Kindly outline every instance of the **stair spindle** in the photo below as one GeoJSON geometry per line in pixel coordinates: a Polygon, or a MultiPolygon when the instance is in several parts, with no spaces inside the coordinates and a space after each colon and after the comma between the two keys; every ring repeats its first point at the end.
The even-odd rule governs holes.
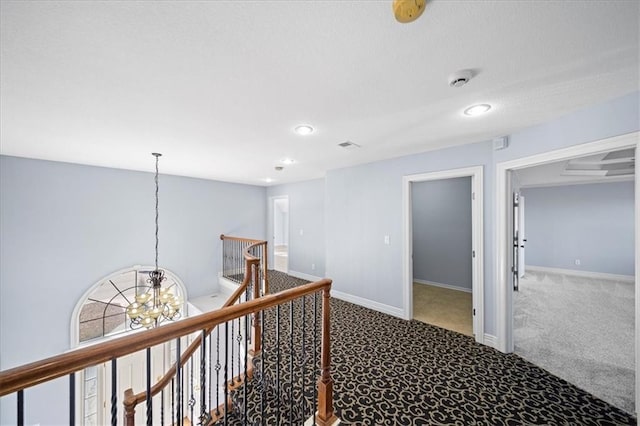
{"type": "Polygon", "coordinates": [[[263,325],[261,329],[261,338],[262,346],[260,355],[261,359],[260,369],[261,392],[260,395],[261,417],[261,424],[265,426],[265,401],[266,383],[266,379],[265,375],[266,369],[265,363],[266,361],[265,357],[266,351],[264,336],[264,310],[259,312],[260,317],[260,321],[263,325]]]}
{"type": "Polygon", "coordinates": [[[190,375],[189,380],[190,396],[188,400],[190,419],[194,419],[194,409],[195,405],[194,390],[194,375],[193,356],[189,360],[189,367],[190,375]]]}
{"type": "Polygon", "coordinates": [[[147,426],[153,426],[152,411],[152,406],[151,383],[151,348],[147,348],[146,351],[146,422],[147,426]]]}
{"type": "Polygon", "coordinates": [[[248,314],[245,318],[245,350],[244,355],[245,353],[244,360],[244,384],[243,389],[244,395],[244,408],[243,417],[246,423],[248,406],[247,398],[248,376],[248,341],[250,320],[250,316],[248,314]]]}
{"type": "Polygon", "coordinates": [[[225,324],[225,353],[224,376],[224,425],[227,426],[228,424],[228,415],[229,411],[228,402],[228,368],[228,352],[229,338],[229,334],[228,321],[225,324]]]}
{"type": "Polygon", "coordinates": [[[305,396],[306,382],[306,367],[307,363],[306,344],[306,296],[303,296],[302,301],[302,323],[301,321],[302,329],[302,357],[301,361],[302,373],[302,392],[301,401],[302,413],[303,419],[306,418],[305,412],[306,400],[305,396]]]}
{"type": "Polygon", "coordinates": [[[206,337],[206,330],[203,330],[201,334],[200,365],[200,424],[207,424],[209,419],[207,415],[206,396],[206,344],[207,346],[206,337]]]}
{"type": "Polygon", "coordinates": [[[182,403],[181,405],[182,397],[182,377],[181,352],[181,338],[176,338],[176,378],[175,382],[176,388],[176,419],[175,424],[180,426],[182,417],[182,403]]]}
{"type": "Polygon", "coordinates": [[[24,390],[19,390],[17,393],[17,426],[24,426],[24,390]]]}
{"type": "MultiPolygon", "coordinates": [[[[317,292],[313,294],[314,301],[313,302],[314,307],[313,312],[313,370],[316,371],[316,363],[318,358],[317,351],[318,346],[317,341],[317,334],[318,326],[317,322],[318,318],[318,302],[317,297],[318,293],[317,292]]],[[[316,422],[317,402],[318,396],[317,387],[313,386],[314,391],[313,396],[313,423],[315,426],[316,422]]]]}
{"type": "Polygon", "coordinates": [[[294,301],[289,302],[290,320],[290,328],[289,332],[290,336],[290,344],[289,351],[290,363],[289,367],[290,381],[291,381],[289,391],[289,424],[293,424],[293,398],[294,376],[294,311],[294,301]]]}
{"type": "Polygon", "coordinates": [[[276,308],[276,369],[276,401],[277,409],[276,420],[276,424],[280,425],[280,354],[280,306],[282,305],[277,305],[276,308]]]}
{"type": "Polygon", "coordinates": [[[117,359],[113,358],[111,361],[111,426],[117,426],[117,390],[118,392],[117,383],[117,359]]]}
{"type": "Polygon", "coordinates": [[[75,401],[76,397],[75,392],[75,373],[71,373],[69,376],[69,383],[70,387],[69,396],[69,422],[70,426],[75,426],[75,401]]]}
{"type": "Polygon", "coordinates": [[[219,417],[220,415],[219,407],[220,407],[219,397],[220,383],[219,384],[221,366],[220,361],[220,328],[218,325],[216,328],[216,363],[215,367],[216,375],[216,416],[219,417]]]}

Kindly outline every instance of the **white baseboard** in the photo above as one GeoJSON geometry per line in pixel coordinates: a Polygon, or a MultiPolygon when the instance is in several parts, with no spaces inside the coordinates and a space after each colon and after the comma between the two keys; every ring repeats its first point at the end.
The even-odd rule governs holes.
{"type": "Polygon", "coordinates": [[[432,281],[421,280],[413,278],[413,282],[416,282],[414,283],[429,285],[443,288],[470,293],[472,292],[472,289],[457,286],[448,284],[440,283],[432,281]]]}
{"type": "Polygon", "coordinates": [[[322,279],[322,277],[319,277],[304,273],[291,270],[289,270],[288,275],[314,282],[318,281],[322,279]]]}
{"type": "Polygon", "coordinates": [[[527,265],[525,267],[525,271],[539,272],[563,274],[577,276],[590,278],[610,280],[629,282],[635,282],[635,276],[605,273],[586,271],[573,270],[567,269],[527,265]]]}
{"type": "Polygon", "coordinates": [[[377,302],[357,296],[349,294],[334,290],[331,290],[332,297],[374,310],[380,312],[384,313],[400,318],[404,319],[404,313],[403,309],[377,302]]]}
{"type": "Polygon", "coordinates": [[[236,291],[239,285],[233,281],[221,276],[219,276],[219,285],[228,289],[232,291],[236,291]]]}
{"type": "Polygon", "coordinates": [[[483,344],[498,350],[498,340],[496,336],[488,334],[485,333],[483,337],[484,339],[483,344]]]}

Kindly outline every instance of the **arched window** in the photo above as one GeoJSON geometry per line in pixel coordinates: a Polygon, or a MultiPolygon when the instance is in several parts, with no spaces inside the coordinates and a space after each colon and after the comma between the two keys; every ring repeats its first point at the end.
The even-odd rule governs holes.
{"type": "MultiPolygon", "coordinates": [[[[131,331],[130,320],[127,315],[126,310],[130,303],[135,302],[135,296],[149,289],[149,273],[155,268],[151,267],[134,266],[114,273],[101,280],[89,289],[77,305],[73,316],[72,333],[72,347],[94,339],[109,337],[121,333],[131,331]]],[[[162,285],[183,301],[187,300],[184,285],[178,277],[170,271],[163,269],[165,273],[165,280],[162,285]]]]}

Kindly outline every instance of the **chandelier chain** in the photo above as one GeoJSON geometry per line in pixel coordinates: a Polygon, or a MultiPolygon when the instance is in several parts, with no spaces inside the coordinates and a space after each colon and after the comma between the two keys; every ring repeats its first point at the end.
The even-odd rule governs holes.
{"type": "Polygon", "coordinates": [[[158,262],[159,228],[159,224],[158,220],[159,214],[159,170],[158,166],[160,154],[156,154],[152,154],[156,157],[155,174],[155,270],[158,271],[158,262]]]}

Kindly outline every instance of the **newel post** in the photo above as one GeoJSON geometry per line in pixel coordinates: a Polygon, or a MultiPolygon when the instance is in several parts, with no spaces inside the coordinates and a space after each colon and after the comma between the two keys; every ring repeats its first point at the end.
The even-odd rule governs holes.
{"type": "MultiPolygon", "coordinates": [[[[251,335],[252,342],[251,355],[255,356],[261,352],[261,339],[262,335],[261,330],[260,311],[253,313],[252,318],[252,337],[251,335]]],[[[253,271],[253,299],[255,300],[260,297],[260,286],[261,288],[259,265],[254,264],[253,271]]]]}
{"type": "Polygon", "coordinates": [[[135,397],[132,389],[128,389],[125,391],[124,398],[125,424],[125,426],[135,426],[135,397]]]}
{"type": "Polygon", "coordinates": [[[333,382],[330,372],[330,288],[324,288],[322,295],[322,329],[321,352],[321,372],[318,384],[318,409],[317,424],[322,426],[333,424],[337,419],[333,410],[333,382]]]}

